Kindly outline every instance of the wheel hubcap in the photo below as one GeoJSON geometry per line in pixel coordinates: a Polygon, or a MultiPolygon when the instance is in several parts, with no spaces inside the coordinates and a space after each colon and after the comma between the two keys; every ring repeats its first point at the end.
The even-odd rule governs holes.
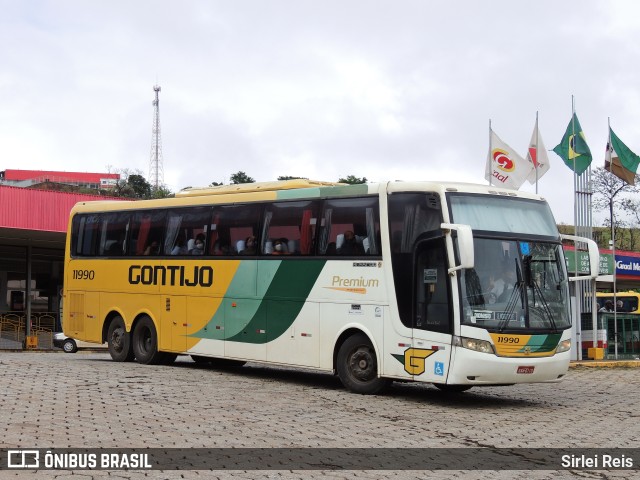
{"type": "Polygon", "coordinates": [[[121,351],[123,347],[123,331],[120,327],[114,330],[114,331],[111,338],[113,347],[117,351],[121,351]]]}
{"type": "Polygon", "coordinates": [[[152,346],[152,342],[151,333],[149,329],[146,329],[142,332],[141,337],[140,346],[142,351],[147,352],[149,352],[152,346]]]}
{"type": "Polygon", "coordinates": [[[365,347],[361,347],[352,354],[350,364],[350,371],[353,377],[361,381],[370,381],[376,374],[375,363],[369,350],[365,347]]]}

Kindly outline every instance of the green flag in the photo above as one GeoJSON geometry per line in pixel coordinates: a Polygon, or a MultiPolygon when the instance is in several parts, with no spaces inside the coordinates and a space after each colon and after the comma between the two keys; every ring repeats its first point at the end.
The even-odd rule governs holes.
{"type": "Polygon", "coordinates": [[[552,150],[561,157],[566,165],[578,175],[581,175],[589,166],[592,160],[592,156],[576,114],[574,113],[560,144],[552,150]]]}
{"type": "Polygon", "coordinates": [[[634,185],[635,181],[636,171],[640,162],[640,157],[630,150],[615,134],[610,127],[610,139],[607,145],[607,149],[605,161],[605,169],[618,177],[630,185],[634,185]]]}

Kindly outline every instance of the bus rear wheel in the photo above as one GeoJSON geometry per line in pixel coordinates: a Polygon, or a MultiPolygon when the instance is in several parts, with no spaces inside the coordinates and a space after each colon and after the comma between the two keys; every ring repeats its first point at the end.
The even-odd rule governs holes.
{"type": "Polygon", "coordinates": [[[134,359],[134,355],[131,343],[131,337],[130,333],[127,333],[123,319],[119,316],[116,316],[111,322],[109,326],[107,336],[108,350],[112,359],[115,361],[120,362],[132,361],[134,359]]]}
{"type": "Polygon", "coordinates": [[[338,351],[337,360],[337,369],[338,375],[343,385],[349,390],[355,393],[364,394],[376,394],[382,392],[390,383],[389,379],[378,378],[378,370],[377,359],[374,348],[367,336],[363,334],[355,334],[345,340],[338,351]]]}
{"type": "Polygon", "coordinates": [[[136,324],[133,330],[132,341],[134,354],[137,362],[143,364],[163,364],[167,356],[162,352],[158,352],[158,343],[157,332],[154,323],[148,316],[143,316],[136,324]]]}

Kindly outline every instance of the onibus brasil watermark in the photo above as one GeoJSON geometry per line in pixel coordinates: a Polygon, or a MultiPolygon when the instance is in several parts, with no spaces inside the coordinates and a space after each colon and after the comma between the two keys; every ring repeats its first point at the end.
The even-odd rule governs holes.
{"type": "Polygon", "coordinates": [[[237,470],[244,471],[267,470],[502,470],[640,470],[640,448],[504,448],[493,447],[471,448],[248,448],[77,448],[32,448],[0,449],[0,470],[11,469],[34,470],[237,470]]]}

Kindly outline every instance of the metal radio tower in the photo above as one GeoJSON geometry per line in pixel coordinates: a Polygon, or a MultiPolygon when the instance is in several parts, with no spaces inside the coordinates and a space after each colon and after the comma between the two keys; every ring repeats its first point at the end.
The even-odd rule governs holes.
{"type": "Polygon", "coordinates": [[[159,93],[161,88],[158,84],[153,87],[155,94],[155,98],[153,102],[154,110],[151,149],[149,175],[149,180],[155,191],[164,184],[163,171],[163,162],[161,136],[159,106],[159,93]]]}

